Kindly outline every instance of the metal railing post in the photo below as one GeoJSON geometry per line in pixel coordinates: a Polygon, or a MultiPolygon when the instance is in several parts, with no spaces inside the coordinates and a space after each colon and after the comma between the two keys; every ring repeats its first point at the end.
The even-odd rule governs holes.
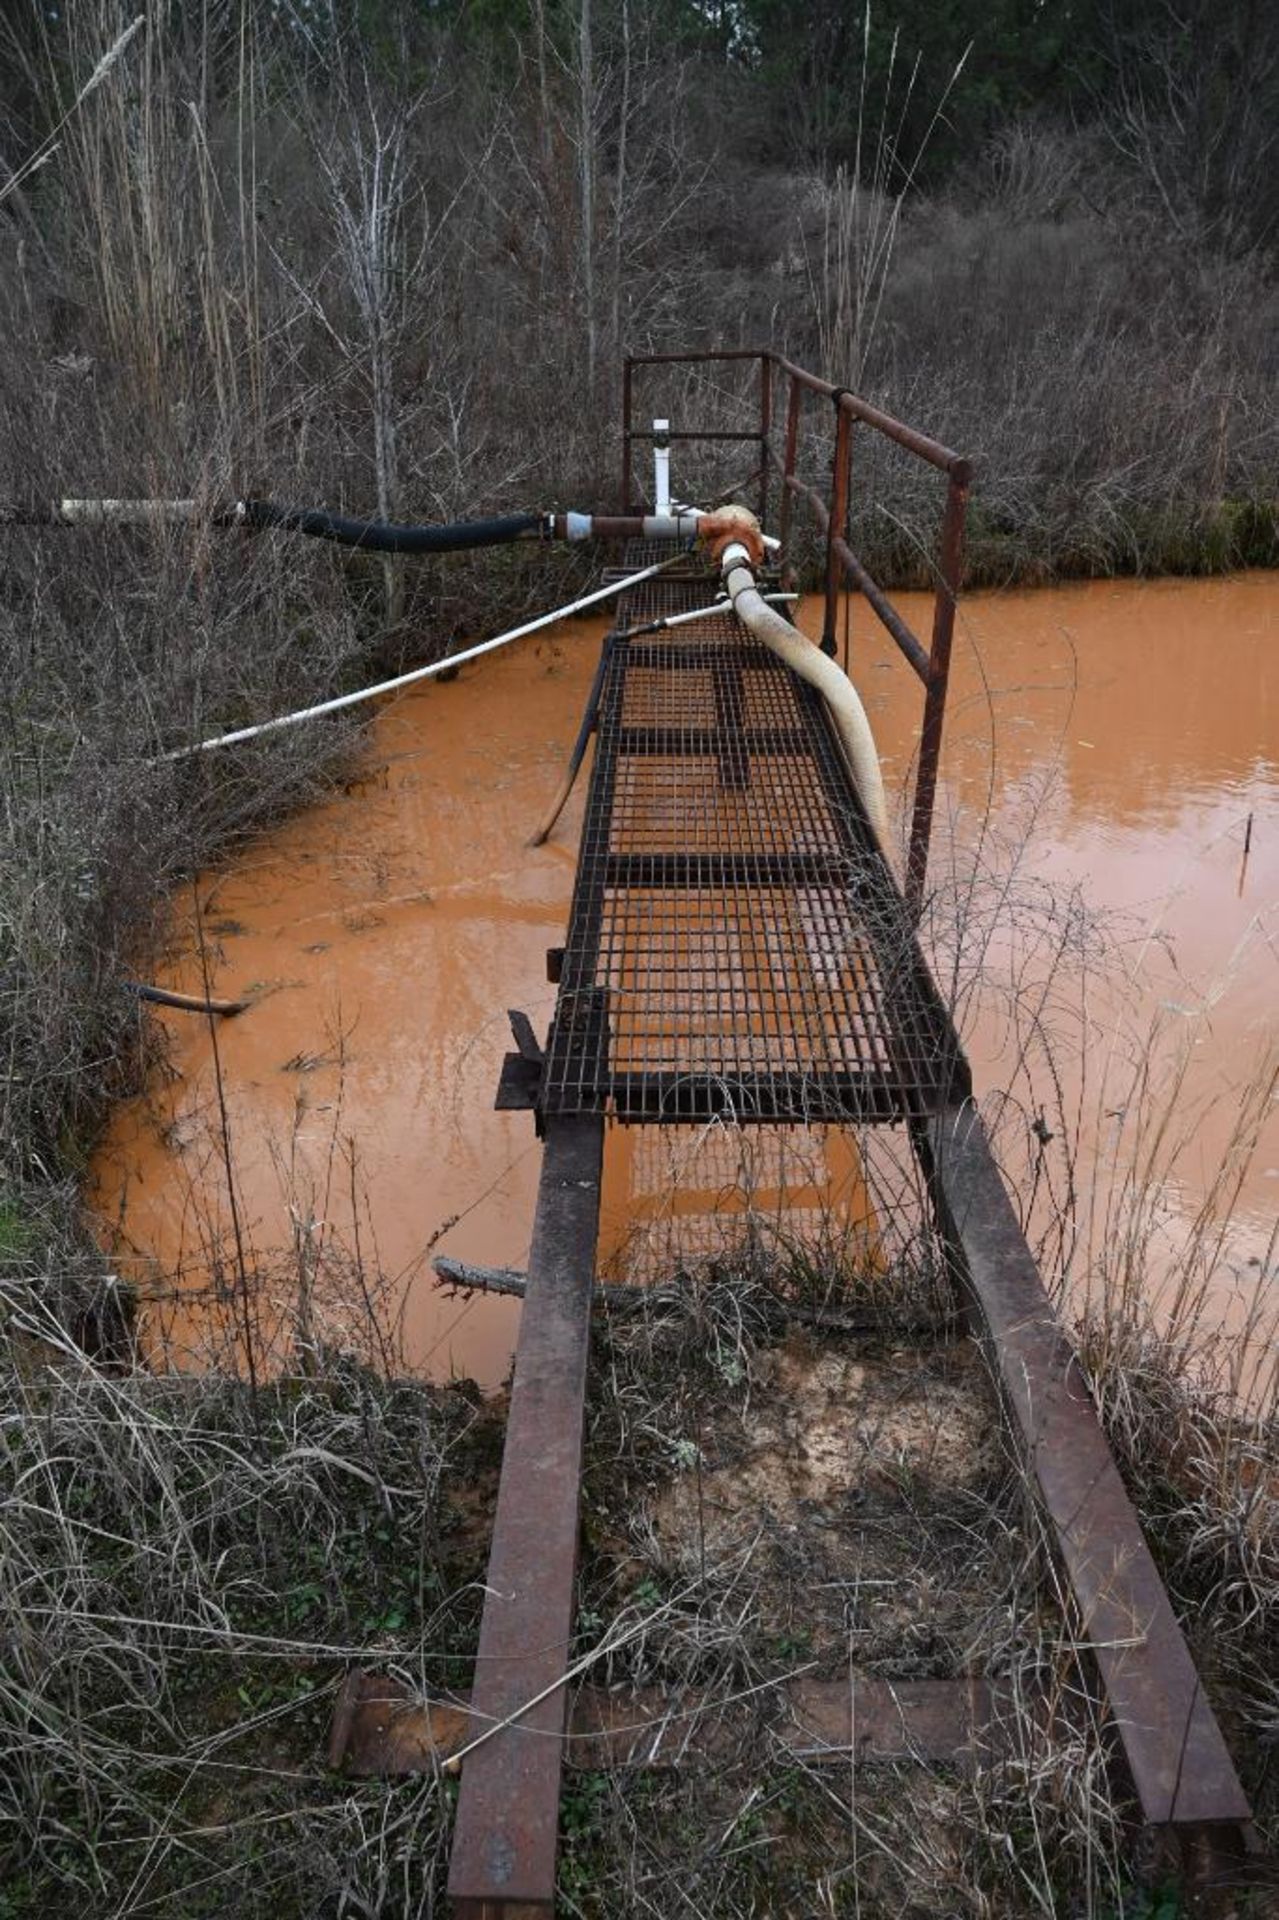
{"type": "Polygon", "coordinates": [[[904,896],[911,916],[917,920],[922,908],[949,677],[955,612],[962,570],[964,524],[972,469],[967,461],[958,461],[951,467],[941,535],[940,574],[935,599],[933,628],[904,896]]]}
{"type": "Polygon", "coordinates": [[[769,497],[769,467],[771,455],[770,445],[772,422],[772,356],[766,351],[760,354],[760,467],[758,516],[761,527],[766,527],[769,497]]]}
{"type": "Polygon", "coordinates": [[[837,390],[835,395],[836,429],[830,500],[830,513],[827,532],[825,607],[821,645],[824,652],[833,657],[836,650],[835,638],[838,600],[842,565],[835,546],[835,539],[845,537],[848,504],[850,417],[837,390]]]}
{"type": "Polygon", "coordinates": [[[791,376],[788,393],[785,434],[779,532],[783,560],[787,559],[792,509],[792,492],[789,482],[794,478],[797,460],[798,438],[803,390],[798,380],[791,376]]]}
{"type": "Polygon", "coordinates": [[[623,421],[622,444],[622,478],[620,511],[624,514],[631,512],[632,418],[632,386],[633,364],[631,357],[627,356],[623,362],[623,382],[622,405],[623,421]]]}

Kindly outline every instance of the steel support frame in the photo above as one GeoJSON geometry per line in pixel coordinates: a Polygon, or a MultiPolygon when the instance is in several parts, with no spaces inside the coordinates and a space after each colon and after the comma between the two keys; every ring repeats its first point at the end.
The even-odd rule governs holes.
{"type": "Polygon", "coordinates": [[[567,1672],[574,1619],[582,1453],[591,1303],[599,1212],[604,1126],[600,1116],[547,1117],[526,1292],[519,1335],[471,1704],[482,1734],[496,1728],[464,1758],[447,1890],[457,1920],[520,1920],[553,1912],[567,1685],[554,1686],[567,1672]]]}
{"type": "MultiPolygon", "coordinates": [[[[1073,1348],[1061,1328],[1004,1187],[980,1115],[965,1099],[911,1125],[914,1142],[953,1266],[970,1299],[1076,1612],[1077,1651],[1096,1668],[1146,1832],[1183,1866],[1210,1875],[1240,1862],[1253,1845],[1250,1809],[1101,1426],[1073,1348]]],[[[546,1114],[544,1157],[471,1708],[484,1727],[501,1727],[464,1759],[449,1883],[453,1912],[462,1920],[513,1920],[552,1913],[567,1684],[574,1600],[587,1350],[603,1144],[602,1116],[546,1114]]],[[[774,355],[648,355],[652,360],[761,359],[762,447],[768,452],[773,369],[790,377],[781,512],[788,528],[791,495],[814,496],[794,475],[802,392],[815,391],[945,471],[949,480],[927,671],[891,624],[888,628],[925,681],[926,701],[905,903],[912,919],[921,905],[946,696],[970,469],[967,462],[774,355]]],[[[630,508],[632,361],[624,369],[623,508],[630,508]]],[[[834,497],[824,513],[832,552],[849,568],[834,497]]]]}
{"type": "MultiPolygon", "coordinates": [[[[1073,1603],[1077,1653],[1096,1670],[1147,1838],[1162,1861],[1202,1881],[1244,1876],[1255,1845],[1250,1809],[1098,1418],[1073,1348],[1063,1333],[1006,1192],[980,1114],[969,1100],[914,1125],[914,1142],[955,1272],[969,1297],[1073,1603]]],[[[587,1350],[603,1144],[602,1118],[549,1118],[471,1710],[478,1729],[499,1728],[465,1758],[448,1885],[457,1920],[527,1920],[553,1912],[567,1683],[574,1603],[587,1350]]]]}
{"type": "Polygon", "coordinates": [[[1075,1349],[1061,1327],[1004,1185],[980,1113],[968,1100],[914,1127],[915,1145],[955,1276],[968,1297],[977,1331],[986,1345],[1029,1480],[1034,1488],[1075,1611],[1076,1651],[1094,1667],[1103,1688],[1108,1719],[1116,1731],[1144,1830],[1167,1861],[1199,1875],[1230,1872],[1254,1847],[1250,1808],[1104,1432],[1075,1349]]]}

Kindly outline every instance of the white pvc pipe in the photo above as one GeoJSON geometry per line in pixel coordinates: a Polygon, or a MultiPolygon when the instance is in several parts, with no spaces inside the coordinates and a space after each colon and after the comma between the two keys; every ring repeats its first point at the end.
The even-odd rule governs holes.
{"type": "Polygon", "coordinates": [[[91,499],[63,498],[54,503],[57,519],[68,525],[141,524],[188,522],[210,511],[207,503],[189,499],[91,499]]]}
{"type": "Polygon", "coordinates": [[[655,479],[654,502],[656,515],[663,517],[669,515],[671,507],[670,474],[670,449],[665,437],[669,432],[670,423],[668,419],[653,419],[653,425],[655,438],[654,453],[654,469],[655,479]]]}
{"type": "MultiPolygon", "coordinates": [[[[638,517],[642,537],[656,539],[691,539],[697,536],[703,515],[693,509],[678,509],[677,511],[638,517]]],[[[570,542],[590,539],[594,536],[596,516],[569,510],[565,515],[566,537],[570,542]]],[[[610,516],[599,516],[607,520],[610,516]]]]}
{"type": "Polygon", "coordinates": [[[449,671],[619,593],[664,569],[671,561],[663,560],[624,577],[494,638],[430,664],[376,684],[297,711],[158,755],[150,764],[163,764],[225,746],[236,744],[365,702],[403,687],[449,671]]]}
{"type": "MultiPolygon", "coordinates": [[[[703,520],[714,517],[710,513],[681,504],[667,513],[641,516],[640,531],[643,537],[654,539],[692,539],[699,534],[703,520]]],[[[570,541],[582,541],[594,537],[595,516],[574,511],[565,514],[566,538],[570,541]]],[[[760,534],[764,547],[771,552],[779,551],[781,542],[777,537],[760,534]]]]}
{"type": "Polygon", "coordinates": [[[748,631],[782,659],[790,668],[820,691],[826,701],[848,759],[857,791],[885,857],[890,859],[888,819],[881,770],[870,725],[856,690],[838,665],[770,606],[756,587],[748,548],[735,540],[726,547],[719,563],[733,608],[748,631]]]}
{"type": "MultiPolygon", "coordinates": [[[[728,616],[734,611],[731,601],[726,597],[707,607],[696,608],[662,618],[650,624],[666,629],[708,618],[728,616]]],[[[793,593],[775,593],[763,597],[770,605],[795,601],[800,595],[793,593]]]]}

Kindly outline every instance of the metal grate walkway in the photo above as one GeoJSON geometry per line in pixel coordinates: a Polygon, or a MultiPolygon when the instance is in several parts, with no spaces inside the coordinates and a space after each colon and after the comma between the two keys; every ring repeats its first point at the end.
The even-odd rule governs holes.
{"type": "MultiPolygon", "coordinates": [[[[967,1091],[953,1031],[918,953],[896,886],[872,838],[822,699],[730,617],[712,617],[649,636],[635,632],[654,618],[711,604],[715,579],[691,557],[620,597],[618,624],[606,643],[596,745],[560,987],[539,1102],[544,1115],[604,1113],[629,1122],[691,1120],[726,1114],[740,1121],[879,1121],[925,1116],[967,1091]]],[[[649,559],[638,543],[626,555],[629,569],[649,559]]]]}

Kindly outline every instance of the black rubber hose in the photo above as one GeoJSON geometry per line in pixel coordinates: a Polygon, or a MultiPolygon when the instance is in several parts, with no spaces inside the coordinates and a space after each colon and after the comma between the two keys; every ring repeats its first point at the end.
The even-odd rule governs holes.
{"type": "Polygon", "coordinates": [[[281,527],[363,550],[396,553],[445,552],[507,543],[543,527],[543,516],[529,513],[477,521],[437,525],[401,525],[349,518],[318,509],[293,508],[269,501],[245,500],[238,518],[253,528],[281,527]]]}

